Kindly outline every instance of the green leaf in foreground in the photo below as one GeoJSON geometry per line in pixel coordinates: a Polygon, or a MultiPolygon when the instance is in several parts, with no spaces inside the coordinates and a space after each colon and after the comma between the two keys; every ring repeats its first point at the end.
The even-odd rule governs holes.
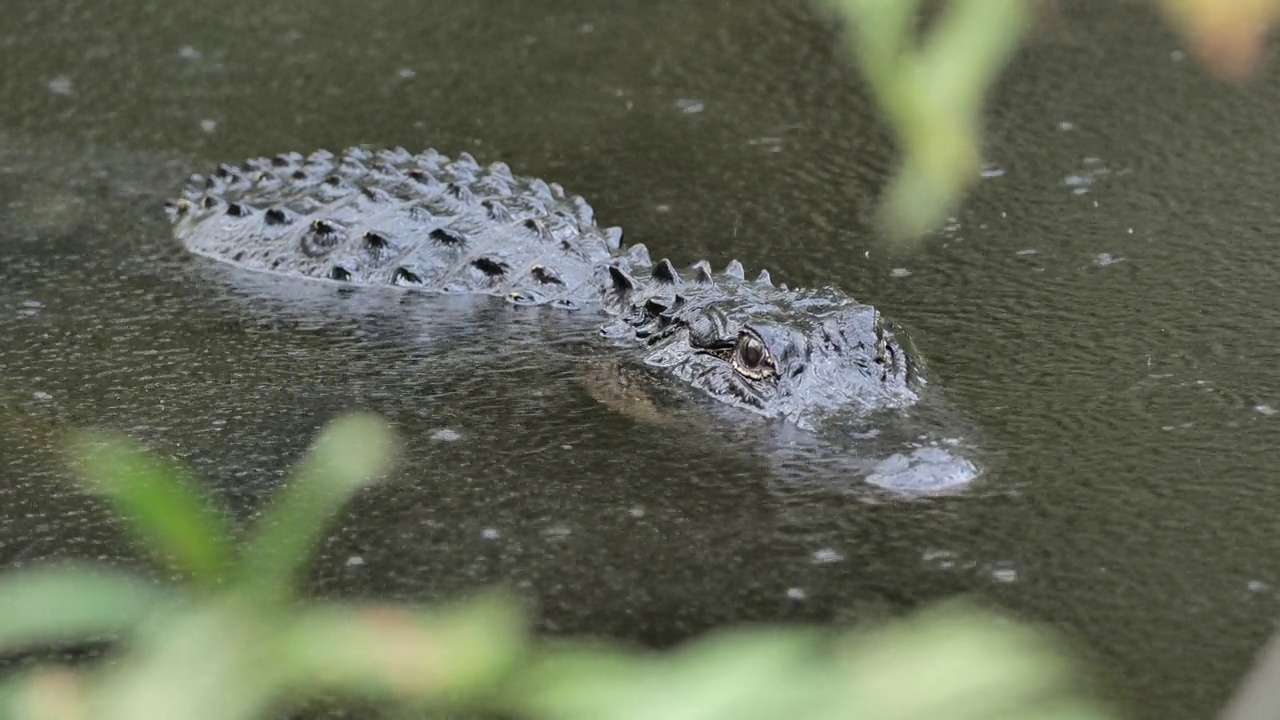
{"type": "Polygon", "coordinates": [[[393,432],[383,420],[371,414],[351,414],[335,420],[326,427],[301,462],[290,483],[279,492],[273,505],[259,523],[243,560],[243,580],[250,585],[250,593],[263,600],[285,598],[290,591],[295,577],[310,558],[312,549],[317,545],[327,524],[358,489],[381,478],[391,466],[395,453],[393,432]]]}
{"type": "Polygon", "coordinates": [[[719,720],[769,720],[811,717],[817,703],[824,701],[827,688],[821,637],[812,631],[768,629],[717,633],[667,653],[628,652],[616,647],[566,643],[548,650],[509,686],[506,696],[515,714],[545,720],[719,720]]]}
{"type": "Polygon", "coordinates": [[[873,632],[852,634],[843,638],[839,661],[832,666],[840,687],[835,699],[848,716],[884,718],[946,718],[957,720],[997,717],[1061,717],[1102,719],[1112,717],[1101,709],[1078,701],[1083,678],[1078,674],[1078,666],[1053,637],[1037,629],[955,604],[932,609],[905,621],[896,622],[873,632]]]}
{"type": "Polygon", "coordinates": [[[1027,0],[950,0],[934,20],[929,31],[917,40],[914,20],[920,11],[920,0],[823,0],[822,5],[835,11],[848,24],[848,45],[878,104],[894,130],[904,159],[882,202],[881,216],[889,236],[902,240],[917,238],[940,224],[978,178],[981,165],[981,112],[985,95],[1007,63],[1031,23],[1027,0]]]}
{"type": "Polygon", "coordinates": [[[489,594],[456,606],[433,609],[384,605],[346,607],[323,606],[303,611],[283,639],[280,665],[289,669],[297,686],[312,691],[321,690],[351,697],[392,697],[409,703],[459,703],[491,690],[523,654],[528,638],[525,618],[516,602],[505,594],[489,594]]]}
{"type": "Polygon", "coordinates": [[[727,631],[696,640],[669,654],[638,654],[569,644],[547,651],[509,686],[506,698],[514,714],[546,720],[777,720],[832,720],[850,718],[921,720],[1002,717],[1101,720],[1110,717],[1097,707],[1078,699],[1074,666],[1040,633],[981,614],[948,609],[926,613],[874,632],[825,637],[809,631],[783,628],[727,631]]]}
{"type": "Polygon", "coordinates": [[[11,572],[0,579],[0,649],[11,650],[28,646],[127,633],[174,599],[165,591],[134,576],[113,569],[81,566],[64,566],[11,572]]]}
{"type": "Polygon", "coordinates": [[[127,522],[132,533],[140,539],[146,548],[174,562],[191,575],[196,582],[207,585],[217,582],[229,568],[234,556],[224,515],[207,502],[195,483],[177,466],[161,461],[126,438],[112,435],[82,434],[71,445],[80,477],[89,489],[105,497],[127,522]]]}
{"type": "Polygon", "coordinates": [[[271,612],[259,612],[256,606],[233,594],[215,594],[188,604],[176,612],[139,627],[116,662],[96,670],[90,690],[94,720],[155,720],[178,718],[185,720],[253,720],[267,717],[265,712],[278,697],[282,670],[271,655],[287,617],[271,612]]]}
{"type": "Polygon", "coordinates": [[[86,675],[66,668],[38,668],[33,670],[19,671],[0,682],[0,717],[24,720],[88,720],[91,716],[86,675]]]}

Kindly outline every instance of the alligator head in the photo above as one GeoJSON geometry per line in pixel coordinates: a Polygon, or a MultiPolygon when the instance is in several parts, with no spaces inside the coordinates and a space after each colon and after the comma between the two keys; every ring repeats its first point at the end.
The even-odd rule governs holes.
{"type": "Polygon", "coordinates": [[[878,410],[903,407],[916,403],[922,379],[911,353],[873,307],[859,303],[834,288],[792,290],[771,284],[767,272],[754,282],[742,279],[741,266],[733,262],[725,273],[713,276],[704,262],[694,266],[699,280],[685,282],[665,260],[655,265],[649,278],[638,281],[621,269],[613,268],[616,318],[602,328],[603,335],[642,341],[644,361],[729,404],[769,417],[787,420],[810,429],[826,417],[862,418],[878,410]]]}

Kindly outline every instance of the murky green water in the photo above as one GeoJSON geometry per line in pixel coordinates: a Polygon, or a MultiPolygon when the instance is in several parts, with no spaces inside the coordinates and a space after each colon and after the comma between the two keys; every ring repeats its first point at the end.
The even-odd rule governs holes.
{"type": "Polygon", "coordinates": [[[346,408],[371,408],[395,420],[408,446],[401,481],[363,496],[334,530],[312,577],[314,592],[423,599],[503,580],[537,598],[547,630],[607,633],[662,644],[732,621],[859,619],[963,593],[1061,629],[1089,649],[1146,717],[1200,718],[1216,710],[1272,627],[1279,585],[1274,407],[1280,408],[1275,329],[1280,312],[1272,219],[1280,148],[1273,140],[1280,86],[1272,77],[1238,90],[1211,82],[1143,10],[1108,0],[1075,3],[1024,52],[993,100],[990,160],[1004,172],[985,180],[954,224],[916,254],[894,255],[868,236],[870,211],[892,161],[889,138],[835,53],[832,34],[797,3],[656,2],[594,3],[223,2],[110,3],[10,0],[0,32],[0,404],[0,559],[16,565],[61,556],[132,557],[99,511],[68,488],[51,439],[60,428],[90,425],[121,429],[198,467],[239,515],[251,517],[324,421],[346,408]],[[979,432],[990,471],[973,493],[929,503],[867,503],[855,493],[779,491],[767,452],[623,415],[593,399],[563,342],[569,326],[496,325],[490,333],[412,323],[391,304],[345,299],[323,321],[297,308],[237,300],[173,243],[159,206],[190,173],[255,154],[367,143],[463,151],[557,181],[589,198],[602,219],[677,261],[740,259],[794,285],[836,282],[910,328],[952,406],[979,432]]]}

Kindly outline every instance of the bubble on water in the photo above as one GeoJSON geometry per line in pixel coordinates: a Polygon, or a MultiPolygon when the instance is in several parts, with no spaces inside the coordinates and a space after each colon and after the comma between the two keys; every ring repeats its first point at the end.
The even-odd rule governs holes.
{"type": "Polygon", "coordinates": [[[20,307],[14,314],[20,318],[38,318],[43,308],[43,304],[35,300],[26,300],[20,303],[20,307]]]}
{"type": "Polygon", "coordinates": [[[998,561],[992,564],[991,574],[992,578],[998,582],[1005,583],[1010,583],[1015,582],[1018,578],[1018,574],[1012,563],[1007,561],[998,561]]]}
{"type": "Polygon", "coordinates": [[[676,101],[676,107],[686,114],[692,114],[701,113],[705,108],[705,104],[703,100],[694,98],[683,98],[676,101]]]}
{"type": "Polygon", "coordinates": [[[954,568],[956,564],[954,552],[946,550],[925,550],[922,554],[922,561],[935,566],[940,569],[947,570],[954,568]]]}
{"type": "Polygon", "coordinates": [[[1092,176],[1072,174],[1064,178],[1063,183],[1069,187],[1073,188],[1080,192],[1087,191],[1087,189],[1093,182],[1092,176]]]}
{"type": "Polygon", "coordinates": [[[454,442],[459,440],[463,437],[461,433],[449,428],[441,428],[431,432],[430,439],[440,442],[454,442]]]}
{"type": "Polygon", "coordinates": [[[980,469],[972,462],[941,447],[927,446],[914,449],[911,453],[896,453],[880,462],[865,479],[868,483],[887,490],[910,495],[924,495],[949,492],[967,486],[980,475],[980,469]]]}
{"type": "MultiPolygon", "coordinates": [[[[1083,170],[1064,177],[1063,184],[1071,188],[1074,194],[1083,194],[1088,192],[1098,177],[1112,174],[1111,170],[1104,165],[1104,161],[1100,158],[1095,156],[1087,156],[1082,159],[1083,170]]],[[[1127,174],[1131,171],[1127,168],[1116,173],[1122,175],[1127,174]]]]}
{"type": "Polygon", "coordinates": [[[72,94],[73,90],[73,81],[69,76],[63,75],[59,75],[48,81],[48,89],[53,93],[57,95],[68,96],[72,94]]]}
{"type": "Polygon", "coordinates": [[[818,564],[828,564],[838,562],[843,560],[844,556],[836,550],[828,547],[824,547],[814,551],[811,557],[813,563],[818,564]]]}

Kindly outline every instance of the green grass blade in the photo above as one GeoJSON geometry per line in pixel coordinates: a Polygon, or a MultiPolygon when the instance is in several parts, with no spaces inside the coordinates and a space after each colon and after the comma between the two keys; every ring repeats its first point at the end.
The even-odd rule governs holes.
{"type": "Polygon", "coordinates": [[[113,569],[84,566],[59,566],[12,572],[0,578],[0,649],[7,650],[39,644],[82,639],[93,636],[114,635],[129,631],[172,600],[174,596],[159,587],[147,583],[141,579],[113,569]]]}
{"type": "Polygon", "coordinates": [[[195,482],[180,467],[159,459],[123,436],[80,434],[71,446],[79,475],[87,488],[106,498],[127,523],[130,530],[149,551],[176,564],[200,585],[213,585],[224,575],[233,559],[230,537],[224,516],[207,501],[195,482]]]}
{"type": "Polygon", "coordinates": [[[289,485],[279,492],[272,507],[259,524],[243,559],[243,579],[248,585],[248,593],[265,602],[281,600],[287,596],[295,579],[320,541],[323,530],[356,490],[377,480],[388,471],[394,457],[394,438],[389,426],[378,417],[366,414],[352,414],[335,420],[323,431],[297,469],[289,485]]]}

